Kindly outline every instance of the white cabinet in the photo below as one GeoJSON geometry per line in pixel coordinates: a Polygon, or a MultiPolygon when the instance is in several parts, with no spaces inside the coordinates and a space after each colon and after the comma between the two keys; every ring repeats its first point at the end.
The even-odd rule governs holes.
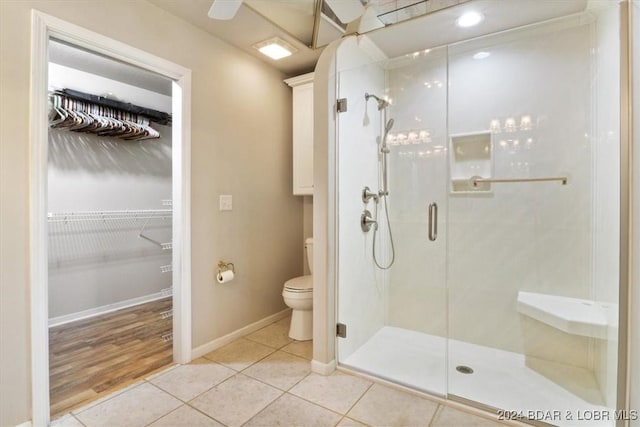
{"type": "Polygon", "coordinates": [[[293,88],[293,195],[313,195],[313,72],[285,80],[286,83],[293,88]]]}

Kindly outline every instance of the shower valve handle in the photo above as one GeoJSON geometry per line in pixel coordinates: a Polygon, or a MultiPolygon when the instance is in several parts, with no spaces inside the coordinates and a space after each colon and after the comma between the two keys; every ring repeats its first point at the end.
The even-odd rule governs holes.
{"type": "Polygon", "coordinates": [[[361,225],[361,228],[363,232],[369,232],[372,226],[376,229],[377,229],[377,221],[372,218],[372,213],[368,210],[366,210],[362,213],[360,221],[361,225]]]}
{"type": "Polygon", "coordinates": [[[365,186],[363,189],[361,194],[363,203],[368,203],[370,199],[373,199],[377,204],[378,200],[378,194],[372,192],[368,186],[365,186]]]}

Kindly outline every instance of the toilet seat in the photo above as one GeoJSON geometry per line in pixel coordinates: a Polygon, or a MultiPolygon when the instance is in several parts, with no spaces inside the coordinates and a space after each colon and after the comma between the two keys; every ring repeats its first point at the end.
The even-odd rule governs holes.
{"type": "Polygon", "coordinates": [[[288,292],[297,293],[311,293],[313,290],[313,282],[312,275],[308,275],[304,276],[300,276],[289,280],[285,282],[284,286],[284,290],[288,292]]]}

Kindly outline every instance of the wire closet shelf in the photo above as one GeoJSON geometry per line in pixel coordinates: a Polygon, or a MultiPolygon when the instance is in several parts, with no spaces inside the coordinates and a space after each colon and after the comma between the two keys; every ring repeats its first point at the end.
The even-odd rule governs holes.
{"type": "Polygon", "coordinates": [[[49,223],[89,222],[125,221],[132,222],[154,219],[172,219],[172,209],[154,209],[152,210],[122,210],[100,211],[76,211],[47,213],[47,219],[49,223]]]}
{"type": "MultiPolygon", "coordinates": [[[[169,252],[173,247],[171,240],[171,232],[173,216],[171,209],[131,209],[128,210],[80,211],[52,212],[47,214],[50,251],[48,260],[58,266],[71,262],[75,265],[84,261],[130,259],[157,254],[158,249],[169,252]]],[[[162,263],[161,272],[171,271],[171,265],[162,263]]]]}

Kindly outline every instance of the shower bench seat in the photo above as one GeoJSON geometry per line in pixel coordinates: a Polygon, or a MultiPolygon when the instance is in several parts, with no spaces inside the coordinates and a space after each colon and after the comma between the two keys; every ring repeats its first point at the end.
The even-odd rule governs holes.
{"type": "Polygon", "coordinates": [[[591,300],[544,294],[519,291],[517,301],[517,311],[522,314],[571,334],[602,339],[617,335],[617,304],[599,302],[591,300]]]}

